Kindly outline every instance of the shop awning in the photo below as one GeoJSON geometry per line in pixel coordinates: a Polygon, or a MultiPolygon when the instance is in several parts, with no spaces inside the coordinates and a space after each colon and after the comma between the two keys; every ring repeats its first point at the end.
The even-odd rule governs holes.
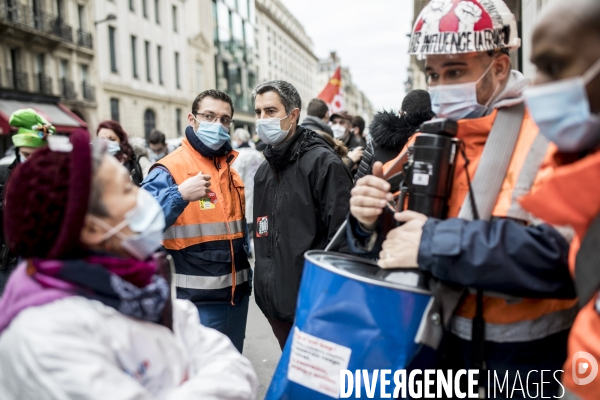
{"type": "Polygon", "coordinates": [[[64,106],[59,103],[52,104],[13,100],[0,99],[0,134],[8,134],[12,131],[17,130],[8,124],[10,116],[14,111],[25,108],[31,108],[47,119],[50,123],[56,127],[58,133],[70,133],[79,128],[87,128],[87,124],[64,106]]]}

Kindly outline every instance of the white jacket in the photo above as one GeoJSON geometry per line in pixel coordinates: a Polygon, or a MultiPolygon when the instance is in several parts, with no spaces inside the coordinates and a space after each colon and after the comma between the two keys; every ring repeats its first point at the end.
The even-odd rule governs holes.
{"type": "Polygon", "coordinates": [[[37,307],[31,307],[21,312],[0,337],[0,399],[5,400],[62,400],[75,399],[126,400],[167,399],[171,400],[204,399],[255,399],[258,380],[251,363],[236,350],[228,338],[217,331],[200,325],[197,308],[189,301],[175,300],[173,310],[173,332],[161,325],[132,319],[99,302],[75,296],[37,307]]]}

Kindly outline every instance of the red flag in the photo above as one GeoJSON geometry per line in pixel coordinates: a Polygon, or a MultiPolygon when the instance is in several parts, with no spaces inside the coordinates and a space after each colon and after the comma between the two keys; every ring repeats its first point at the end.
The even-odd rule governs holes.
{"type": "Polygon", "coordinates": [[[341,93],[341,69],[342,68],[338,67],[330,80],[318,97],[328,104],[331,104],[336,96],[341,93]]]}

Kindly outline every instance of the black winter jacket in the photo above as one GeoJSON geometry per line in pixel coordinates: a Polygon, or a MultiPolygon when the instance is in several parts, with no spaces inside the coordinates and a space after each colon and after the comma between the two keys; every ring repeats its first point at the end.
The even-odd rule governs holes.
{"type": "Polygon", "coordinates": [[[5,286],[10,275],[17,265],[18,257],[10,251],[10,250],[4,236],[3,222],[4,218],[4,201],[7,184],[13,171],[18,165],[20,163],[18,150],[17,148],[15,161],[9,165],[0,165],[0,296],[2,295],[5,286]]]}
{"type": "Polygon", "coordinates": [[[292,323],[295,315],[296,303],[304,262],[303,253],[313,249],[324,249],[348,214],[350,194],[353,184],[349,170],[325,140],[311,130],[298,126],[296,135],[287,142],[277,147],[268,146],[264,153],[266,160],[259,168],[255,176],[254,218],[256,223],[255,238],[256,263],[254,284],[257,304],[267,318],[292,323]]]}

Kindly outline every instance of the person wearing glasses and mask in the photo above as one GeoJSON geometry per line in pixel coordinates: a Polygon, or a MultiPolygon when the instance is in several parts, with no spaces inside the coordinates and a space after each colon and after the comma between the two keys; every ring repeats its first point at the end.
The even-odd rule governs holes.
{"type": "Polygon", "coordinates": [[[255,176],[253,217],[256,222],[254,240],[256,256],[256,302],[268,320],[279,343],[283,349],[295,318],[296,304],[304,262],[303,254],[308,250],[324,249],[345,219],[348,212],[352,178],[348,169],[329,143],[319,134],[298,124],[301,108],[301,99],[296,89],[289,83],[277,80],[264,83],[256,87],[253,93],[256,117],[256,130],[259,137],[267,146],[264,153],[266,160],[259,168],[255,176]]]}
{"type": "Polygon", "coordinates": [[[188,299],[198,307],[201,324],[216,329],[228,336],[239,351],[243,350],[252,274],[248,260],[247,232],[245,217],[245,195],[243,181],[231,166],[238,154],[230,144],[230,132],[234,110],[231,98],[226,93],[216,90],[208,90],[199,94],[193,102],[182,146],[154,164],[141,186],[148,191],[158,200],[164,212],[167,228],[164,234],[163,245],[174,260],[176,272],[175,282],[178,298],[188,299]]]}

